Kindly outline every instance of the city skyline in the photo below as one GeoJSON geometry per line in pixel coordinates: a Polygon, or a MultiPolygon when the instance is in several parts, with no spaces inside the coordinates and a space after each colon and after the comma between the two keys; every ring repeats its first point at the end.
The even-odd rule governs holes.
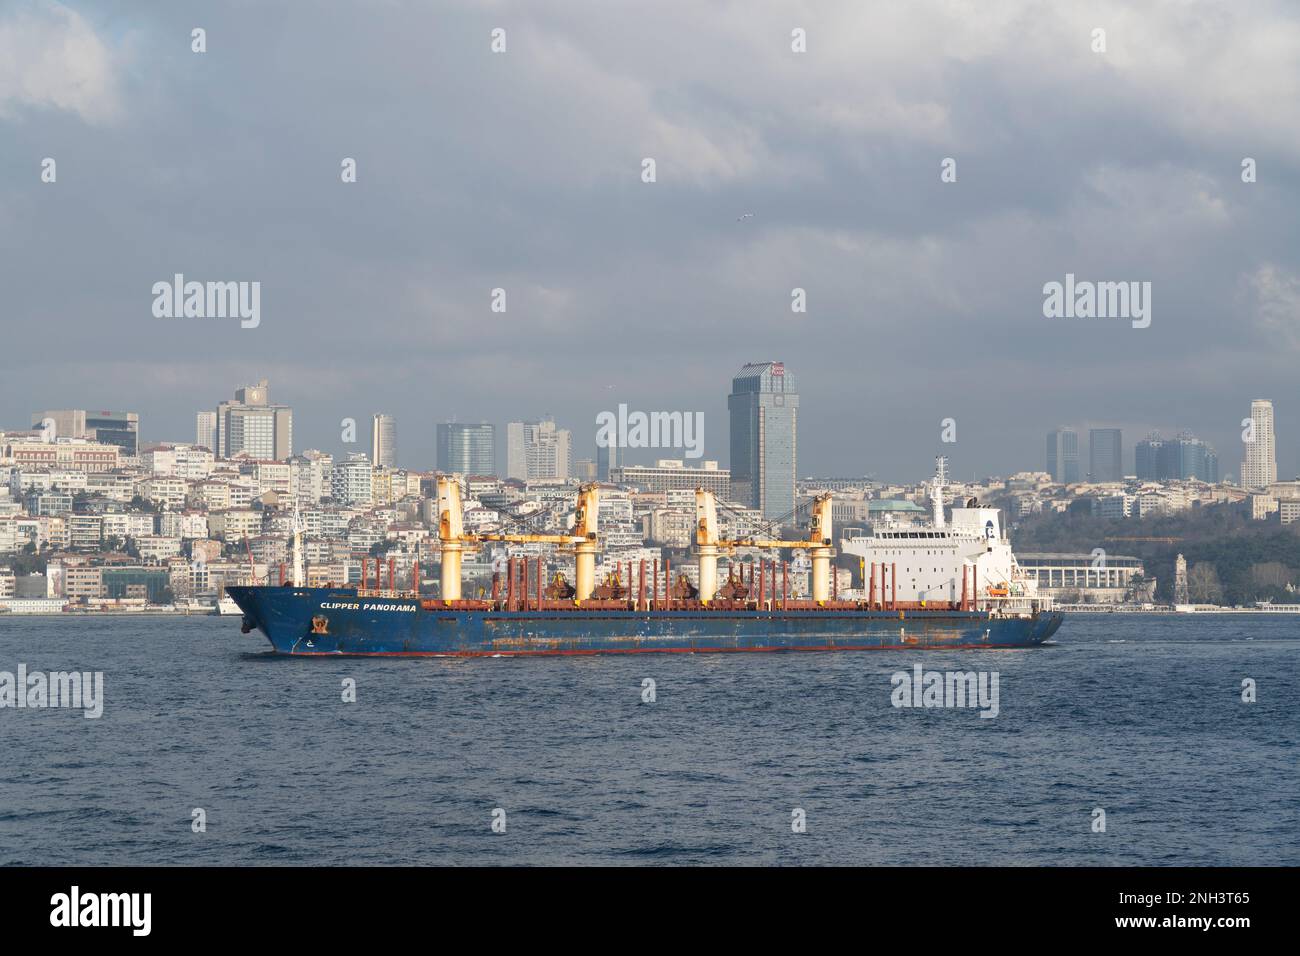
{"type": "MultiPolygon", "coordinates": [[[[1209,24],[1195,5],[1160,4],[1137,30],[1112,27],[1108,55],[1091,52],[1087,11],[1033,5],[1037,42],[1023,45],[1015,28],[989,29],[984,12],[944,10],[950,42],[967,52],[943,71],[906,52],[926,19],[905,10],[800,10],[810,52],[792,59],[786,6],[752,4],[753,29],[739,36],[723,18],[704,18],[683,38],[662,17],[631,37],[611,9],[500,10],[515,42],[499,57],[488,50],[489,19],[472,10],[450,9],[426,43],[411,42],[409,12],[396,5],[316,17],[238,7],[204,10],[213,45],[203,56],[188,51],[192,14],[173,5],[44,4],[23,20],[0,19],[15,51],[55,49],[49,96],[0,84],[9,173],[0,182],[0,216],[40,228],[6,230],[7,319],[12,329],[57,330],[44,345],[0,355],[0,420],[19,422],[36,407],[111,405],[139,410],[152,437],[188,435],[196,409],[176,406],[176,391],[224,396],[230,382],[266,376],[304,416],[295,444],[326,446],[340,421],[419,403],[434,413],[403,432],[403,453],[432,462],[436,419],[510,421],[545,410],[574,430],[576,455],[589,457],[584,424],[616,405],[696,409],[712,424],[705,454],[722,460],[726,405],[714,382],[745,363],[780,356],[804,376],[800,458],[830,473],[921,474],[933,457],[941,420],[958,421],[957,473],[1033,467],[1045,427],[1087,409],[1098,425],[1137,435],[1193,428],[1232,461],[1245,383],[1283,408],[1300,408],[1300,254],[1295,100],[1267,93],[1293,84],[1293,59],[1256,37],[1295,29],[1297,10],[1275,2],[1225,9],[1209,24]],[[1151,282],[1151,324],[1044,317],[1042,288],[1066,275],[1151,282]],[[151,286],[180,272],[198,281],[260,282],[260,322],[154,316],[151,286]],[[396,112],[437,117],[424,124],[378,123],[365,89],[385,88],[396,112]],[[322,87],[312,81],[339,50],[363,84],[322,87]],[[284,127],[268,87],[295,103],[295,129],[284,127]],[[1062,83],[1077,107],[1066,117],[1051,106],[1062,83]],[[662,49],[683,50],[677,70],[661,69],[662,49]],[[656,182],[640,180],[645,157],[658,159],[656,182]],[[57,180],[41,182],[42,158],[57,161],[57,180]],[[356,182],[341,181],[340,163],[355,160],[356,182]],[[492,312],[493,289],[505,290],[507,311],[492,312]],[[944,158],[955,160],[955,181],[940,179],[944,158]],[[806,294],[806,312],[791,310],[793,289],[806,294]],[[1243,182],[1243,159],[1258,163],[1258,176],[1243,182]]],[[[1018,24],[1031,6],[1008,2],[998,23],[1018,24]]],[[[1294,445],[1283,432],[1281,471],[1296,471],[1294,445]]]]}
{"type": "MultiPolygon", "coordinates": [[[[1048,463],[1044,465],[1041,450],[1035,462],[1032,455],[1021,456],[1022,466],[1006,466],[997,470],[963,474],[960,470],[960,442],[935,446],[938,452],[958,462],[952,473],[956,478],[1006,476],[1022,472],[1045,471],[1052,473],[1050,462],[1052,436],[1060,429],[1074,436],[1074,449],[1069,458],[1072,470],[1070,481],[1103,481],[1102,477],[1090,478],[1094,452],[1093,445],[1098,433],[1118,432],[1122,477],[1155,478],[1155,464],[1145,473],[1138,457],[1138,446],[1156,437],[1169,444],[1190,438],[1208,447],[1209,453],[1217,455],[1214,445],[1189,428],[1148,430],[1139,437],[1132,436],[1122,427],[1096,427],[1086,424],[1057,426],[1048,433],[1048,463]],[[1088,433],[1085,446],[1084,432],[1088,433]]],[[[269,382],[263,379],[253,385],[245,385],[235,389],[236,400],[222,402],[217,413],[201,409],[191,417],[190,429],[195,435],[193,442],[217,452],[215,445],[208,445],[201,439],[205,429],[214,434],[223,409],[264,407],[287,413],[289,438],[294,455],[312,448],[336,454],[341,458],[359,451],[374,461],[375,419],[384,418],[391,439],[398,424],[398,416],[375,412],[353,421],[341,420],[333,439],[320,442],[300,441],[295,438],[298,427],[294,420],[293,402],[268,404],[269,382]],[[255,396],[253,405],[242,405],[238,395],[255,396]],[[342,434],[351,434],[352,441],[343,441],[342,434]]],[[[485,451],[484,438],[460,437],[461,444],[471,440],[475,449],[472,457],[480,464],[490,459],[497,467],[492,472],[508,478],[509,423],[523,425],[549,421],[556,424],[557,432],[567,432],[570,477],[579,461],[589,460],[598,466],[604,449],[596,446],[597,424],[592,424],[591,452],[583,455],[583,440],[579,430],[567,428],[553,416],[527,420],[512,419],[504,429],[491,422],[431,422],[428,429],[436,438],[427,458],[413,456],[394,460],[393,466],[429,471],[441,468],[438,436],[445,426],[470,432],[485,428],[490,432],[491,452],[485,451]]],[[[80,437],[83,432],[93,432],[85,422],[104,421],[103,416],[130,416],[132,430],[129,440],[142,448],[158,444],[191,444],[191,440],[183,435],[161,437],[148,433],[148,416],[135,412],[110,412],[75,409],[67,402],[62,409],[33,411],[21,417],[30,420],[32,429],[39,429],[43,419],[54,416],[56,435],[80,437]],[[76,423],[81,421],[80,434],[76,423]]],[[[1286,442],[1281,443],[1284,454],[1279,454],[1274,423],[1274,403],[1270,400],[1253,399],[1245,409],[1260,425],[1263,438],[1258,448],[1263,462],[1272,461],[1272,471],[1265,470],[1260,485],[1300,476],[1300,466],[1289,476],[1284,465],[1288,453],[1286,442]],[[1258,411],[1262,405],[1267,407],[1267,413],[1258,411]]],[[[899,474],[879,474],[876,470],[864,468],[861,472],[836,472],[830,469],[798,466],[796,477],[860,477],[870,472],[883,481],[906,482],[924,479],[930,472],[932,459],[909,472],[903,469],[899,474]]],[[[681,448],[617,448],[614,463],[651,466],[660,459],[681,457],[681,448]]],[[[723,429],[714,429],[712,445],[707,445],[702,456],[720,463],[724,469],[731,470],[730,442],[719,443],[718,433],[723,429]]],[[[1218,457],[1213,466],[1214,480],[1231,479],[1238,483],[1244,479],[1232,470],[1234,458],[1218,457]]],[[[20,430],[18,426],[0,420],[0,430],[20,430]]],[[[121,444],[124,439],[120,436],[110,441],[121,444]]],[[[785,363],[756,363],[780,365],[785,363]]],[[[425,429],[414,429],[417,434],[425,429]]],[[[470,454],[466,449],[460,455],[470,454]]]]}

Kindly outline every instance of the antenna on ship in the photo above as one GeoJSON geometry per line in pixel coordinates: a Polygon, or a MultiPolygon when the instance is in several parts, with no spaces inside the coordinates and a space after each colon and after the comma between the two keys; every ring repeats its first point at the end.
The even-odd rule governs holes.
{"type": "Polygon", "coordinates": [[[932,487],[933,522],[935,529],[941,529],[945,527],[943,491],[946,483],[948,460],[946,456],[936,456],[936,462],[935,475],[932,487]]]}

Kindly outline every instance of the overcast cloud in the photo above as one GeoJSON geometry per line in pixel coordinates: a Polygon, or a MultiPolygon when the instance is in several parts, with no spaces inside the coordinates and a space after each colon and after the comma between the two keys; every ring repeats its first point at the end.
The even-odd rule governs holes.
{"type": "Polygon", "coordinates": [[[1123,426],[1127,456],[1146,430],[1188,428],[1218,445],[1223,472],[1238,473],[1240,423],[1254,397],[1275,401],[1281,474],[1296,472],[1300,432],[1300,7],[1292,2],[734,2],[264,3],[19,2],[0,2],[0,425],[21,426],[45,406],[139,410],[145,440],[191,440],[196,410],[213,407],[243,382],[269,377],[274,400],[295,406],[295,445],[341,452],[339,420],[386,410],[397,417],[401,465],[432,468],[435,421],[554,417],[574,430],[577,457],[594,454],[595,413],[626,401],[633,409],[703,411],[706,456],[727,460],[726,394],[743,362],[782,358],[801,383],[800,473],[921,477],[942,449],[959,477],[1043,467],[1043,435],[1055,424],[1123,426]],[[155,319],[150,286],[179,272],[190,279],[261,281],[261,326],[243,330],[236,319],[155,319]],[[1065,277],[1152,282],[1152,322],[1043,318],[1043,284],[1065,277]],[[958,444],[940,446],[940,419],[956,418],[958,444]],[[807,289],[808,313],[791,313],[791,288],[807,289]],[[340,182],[342,158],[357,159],[358,183],[340,182]],[[940,183],[942,158],[956,158],[957,183],[940,183]],[[658,182],[641,182],[641,158],[656,158],[658,182]],[[507,290],[508,312],[489,311],[492,288],[507,290]],[[190,52],[192,28],[207,30],[207,53],[190,52]],[[42,158],[57,160],[57,183],[40,182],[42,158]],[[490,32],[506,29],[507,53],[490,53],[490,32]],[[1258,182],[1242,183],[1242,158],[1258,162],[1258,182]],[[807,53],[791,52],[793,28],[807,30],[807,53]],[[1095,27],[1106,29],[1106,53],[1092,52],[1095,27]]]}

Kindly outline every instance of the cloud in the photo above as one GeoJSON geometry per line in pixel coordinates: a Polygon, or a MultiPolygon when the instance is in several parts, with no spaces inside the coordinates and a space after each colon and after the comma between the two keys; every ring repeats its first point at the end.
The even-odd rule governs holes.
{"type": "Polygon", "coordinates": [[[1270,348],[1284,347],[1291,352],[1300,350],[1300,276],[1273,263],[1265,263],[1252,273],[1243,278],[1244,287],[1257,329],[1263,334],[1270,348]]]}
{"type": "Polygon", "coordinates": [[[400,408],[404,464],[429,465],[437,418],[508,420],[553,411],[586,454],[594,411],[625,399],[637,407],[705,410],[710,457],[727,458],[725,404],[731,374],[747,360],[784,359],[801,384],[800,472],[926,473],[943,417],[961,418],[954,471],[1041,468],[1042,433],[1062,421],[1178,422],[1226,448],[1254,391],[1276,399],[1280,423],[1300,414],[1294,366],[1300,149],[1300,8],[1272,0],[1240,4],[918,0],[906,3],[664,0],[646,12],[601,0],[422,4],[410,0],[338,5],[324,18],[310,0],[204,6],[210,53],[189,54],[192,7],[111,0],[63,0],[0,15],[0,111],[7,152],[60,158],[58,186],[0,177],[0,260],[7,264],[5,331],[28,348],[0,349],[0,424],[25,423],[32,409],[86,404],[139,409],[150,439],[175,438],[241,381],[270,376],[276,399],[300,405],[294,433],[302,445],[334,443],[339,417],[400,408]],[[262,326],[151,318],[149,287],[179,271],[199,279],[262,281],[262,326]],[[1042,286],[1069,273],[1092,280],[1151,280],[1155,305],[1153,326],[1043,319],[1042,286]],[[37,328],[59,327],[59,345],[32,359],[37,328]],[[340,183],[341,157],[358,158],[359,183],[340,183]],[[509,53],[490,53],[490,29],[508,29],[509,53]],[[1241,157],[1258,159],[1259,182],[1240,181],[1241,157]],[[957,159],[958,182],[940,183],[940,159],[957,159]],[[791,313],[791,288],[807,290],[808,313],[791,313]],[[508,290],[508,313],[489,311],[494,287],[508,290]],[[641,183],[641,159],[656,157],[658,182],[641,183]],[[1107,53],[1091,52],[1092,28],[1107,29],[1107,53]],[[790,50],[793,28],[807,29],[808,53],[790,50]]]}
{"type": "Polygon", "coordinates": [[[0,118],[13,119],[27,110],[59,110],[78,114],[86,123],[101,124],[114,120],[121,112],[117,75],[119,54],[103,42],[83,16],[53,0],[45,0],[14,11],[0,21],[0,118]]]}

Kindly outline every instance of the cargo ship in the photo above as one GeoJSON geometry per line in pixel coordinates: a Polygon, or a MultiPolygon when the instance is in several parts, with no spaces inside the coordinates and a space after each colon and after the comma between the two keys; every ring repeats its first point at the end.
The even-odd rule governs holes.
{"type": "Polygon", "coordinates": [[[841,590],[832,534],[832,494],[818,495],[811,504],[807,539],[720,538],[716,502],[710,490],[696,490],[696,584],[682,573],[674,582],[669,561],[640,562],[596,582],[598,484],[579,488],[571,532],[564,534],[465,534],[459,482],[452,476],[437,476],[441,562],[438,598],[428,598],[415,589],[397,590],[390,564],[388,587],[384,588],[378,561],[373,582],[363,567],[361,586],[304,587],[300,523],[295,521],[292,582],[277,586],[229,586],[226,591],[243,612],[243,632],[261,631],[279,654],[299,656],[445,656],[449,657],[663,653],[702,653],[905,649],[1022,648],[1044,644],[1059,628],[1062,617],[1020,577],[994,508],[954,507],[951,526],[944,521],[941,468],[933,487],[936,520],[929,525],[884,525],[841,541],[845,553],[858,555],[862,588],[841,590]],[[572,586],[559,575],[547,583],[541,558],[511,558],[492,580],[491,594],[475,599],[461,596],[461,555],[488,542],[555,544],[574,553],[575,573],[572,586]],[[801,549],[811,563],[809,597],[793,598],[789,564],[763,560],[731,566],[719,585],[718,558],[739,549],[801,549]]]}

